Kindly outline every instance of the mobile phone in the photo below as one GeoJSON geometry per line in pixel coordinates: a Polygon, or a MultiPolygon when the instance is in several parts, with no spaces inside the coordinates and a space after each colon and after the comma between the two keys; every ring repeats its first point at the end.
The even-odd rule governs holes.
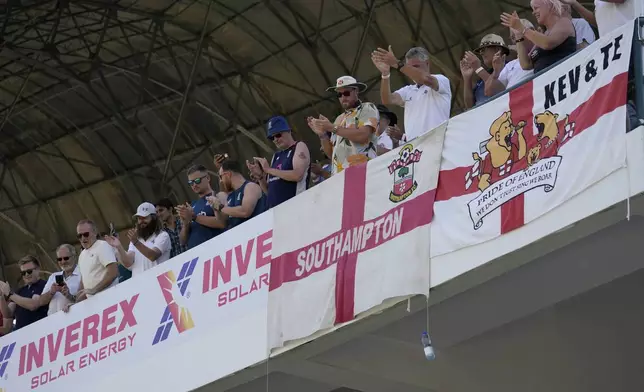
{"type": "Polygon", "coordinates": [[[61,273],[60,275],[55,275],[56,284],[60,286],[66,285],[65,284],[64,278],[61,273]]]}
{"type": "Polygon", "coordinates": [[[109,226],[109,231],[110,229],[109,234],[111,236],[116,236],[116,234],[117,234],[115,229],[113,223],[110,223],[109,226]]]}

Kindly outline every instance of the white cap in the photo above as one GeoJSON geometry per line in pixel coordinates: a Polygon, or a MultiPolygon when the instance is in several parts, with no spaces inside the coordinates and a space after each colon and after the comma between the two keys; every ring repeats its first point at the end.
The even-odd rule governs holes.
{"type": "Polygon", "coordinates": [[[327,88],[326,91],[337,90],[335,89],[341,88],[352,87],[357,88],[362,93],[367,87],[367,85],[363,83],[357,81],[354,77],[350,76],[340,76],[336,81],[336,85],[327,88]]]}
{"type": "Polygon", "coordinates": [[[156,214],[156,208],[153,204],[148,202],[145,202],[138,206],[136,214],[132,216],[135,217],[146,217],[152,214],[156,214]]]}

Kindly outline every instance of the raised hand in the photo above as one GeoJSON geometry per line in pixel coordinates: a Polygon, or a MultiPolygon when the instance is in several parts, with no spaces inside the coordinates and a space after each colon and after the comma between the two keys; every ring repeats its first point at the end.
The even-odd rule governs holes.
{"type": "Polygon", "coordinates": [[[522,31],[523,29],[523,24],[522,24],[518,15],[516,11],[512,11],[514,12],[511,14],[503,12],[500,17],[503,26],[511,28],[517,31],[522,31]]]}
{"type": "Polygon", "coordinates": [[[470,51],[466,51],[463,58],[469,65],[472,70],[475,70],[481,67],[481,62],[479,58],[474,53],[470,51]]]}
{"type": "Polygon", "coordinates": [[[499,51],[494,54],[492,63],[494,71],[494,77],[498,77],[505,66],[506,62],[506,58],[505,54],[501,51],[499,51]]]}
{"type": "Polygon", "coordinates": [[[463,58],[460,62],[460,67],[461,73],[464,78],[471,78],[474,72],[469,63],[463,58]]]}

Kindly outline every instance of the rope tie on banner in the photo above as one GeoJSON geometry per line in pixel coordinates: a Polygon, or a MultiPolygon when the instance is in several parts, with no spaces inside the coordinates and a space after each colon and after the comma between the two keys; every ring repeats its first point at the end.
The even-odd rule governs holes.
{"type": "Polygon", "coordinates": [[[625,143],[625,150],[626,154],[625,158],[624,163],[626,170],[626,180],[627,184],[626,188],[627,192],[626,199],[626,220],[630,222],[631,208],[630,202],[631,194],[631,187],[630,174],[628,168],[629,168],[628,163],[628,137],[626,133],[624,137],[625,143]]]}

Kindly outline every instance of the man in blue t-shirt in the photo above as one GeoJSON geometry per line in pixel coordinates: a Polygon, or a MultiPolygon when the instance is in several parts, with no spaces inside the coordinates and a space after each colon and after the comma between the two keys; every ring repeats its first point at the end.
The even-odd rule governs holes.
{"type": "Polygon", "coordinates": [[[267,125],[267,138],[273,142],[279,150],[274,154],[270,165],[265,158],[255,157],[252,163],[247,161],[247,165],[253,177],[259,179],[259,184],[267,196],[268,208],[272,208],[286,201],[307,189],[310,175],[310,155],[307,145],[303,142],[298,142],[293,138],[289,124],[283,116],[277,116],[270,119],[267,125]]]}
{"type": "Polygon", "coordinates": [[[266,198],[259,185],[246,179],[242,173],[241,165],[235,161],[226,161],[221,164],[219,171],[219,175],[223,191],[228,194],[227,201],[224,203],[220,198],[214,197],[209,198],[216,212],[216,216],[220,226],[230,229],[260,214],[266,210],[266,198]]]}
{"type": "Polygon", "coordinates": [[[187,170],[188,182],[191,189],[200,197],[190,205],[187,203],[176,207],[183,225],[180,234],[180,241],[190,249],[195,247],[209,240],[222,232],[221,226],[216,217],[214,211],[207,201],[207,197],[214,195],[210,181],[210,177],[206,168],[202,165],[196,165],[191,167],[187,170]]]}

